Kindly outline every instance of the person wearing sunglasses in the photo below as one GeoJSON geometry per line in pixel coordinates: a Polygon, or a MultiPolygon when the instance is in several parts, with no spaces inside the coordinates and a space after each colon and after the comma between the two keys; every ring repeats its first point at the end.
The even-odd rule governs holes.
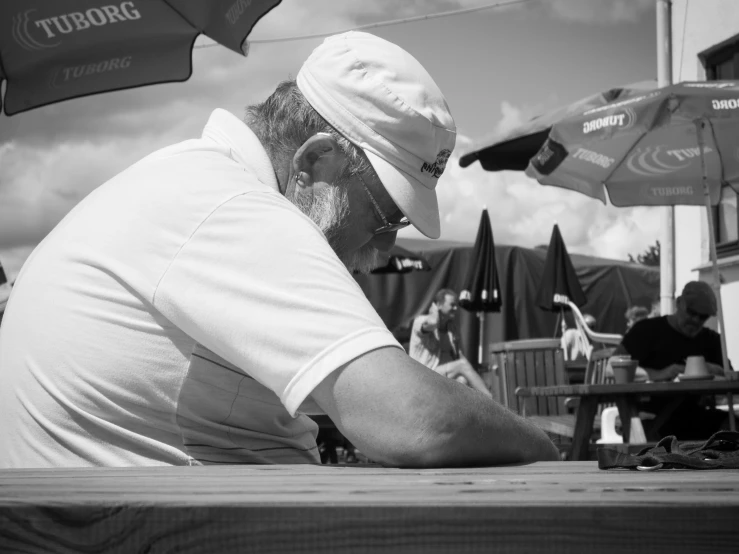
{"type": "MultiPolygon", "coordinates": [[[[671,381],[685,373],[686,359],[691,356],[703,356],[708,372],[715,376],[724,376],[723,359],[719,334],[704,324],[717,313],[717,302],[713,291],[708,283],[701,281],[691,281],[686,284],[676,302],[676,311],[671,315],[648,318],[635,322],[623,338],[614,355],[628,355],[639,362],[636,380],[671,381]]],[[[675,435],[682,439],[699,439],[708,437],[726,422],[726,413],[703,406],[699,399],[685,401],[670,419],[660,429],[662,436],[675,435]]],[[[657,414],[669,404],[669,400],[656,397],[641,405],[640,410],[657,414]]],[[[644,427],[646,431],[651,421],[647,420],[644,427]]]]}
{"type": "Polygon", "coordinates": [[[5,315],[0,345],[0,467],[123,466],[299,463],[320,463],[312,414],[325,414],[366,457],[384,465],[409,467],[474,466],[558,459],[558,451],[543,432],[483,394],[437,374],[408,357],[353,279],[351,271],[369,271],[377,264],[378,252],[392,248],[399,230],[411,224],[430,239],[441,236],[436,187],[456,142],[456,127],[444,96],[423,66],[401,47],[368,33],[348,32],[327,38],[307,57],[295,79],[280,83],[266,100],[248,107],[243,121],[223,109],[214,110],[200,138],[167,147],[144,158],[92,192],[49,234],[24,265],[5,315]]]}

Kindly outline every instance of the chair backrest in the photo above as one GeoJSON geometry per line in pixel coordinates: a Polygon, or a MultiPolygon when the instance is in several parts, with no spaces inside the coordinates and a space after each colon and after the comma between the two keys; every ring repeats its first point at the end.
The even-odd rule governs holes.
{"type": "Polygon", "coordinates": [[[617,349],[614,347],[603,348],[592,352],[586,369],[584,381],[585,384],[600,384],[607,383],[612,381],[612,376],[606,376],[606,370],[609,359],[617,349]]]}
{"type": "MultiPolygon", "coordinates": [[[[584,382],[586,384],[611,384],[615,382],[612,374],[607,374],[606,370],[610,358],[616,350],[616,347],[608,347],[593,351],[587,365],[584,382]]],[[[600,402],[595,417],[599,419],[604,409],[608,407],[615,406],[615,403],[606,403],[600,402]]]]}
{"type": "MultiPolygon", "coordinates": [[[[516,397],[515,390],[519,387],[562,385],[567,384],[563,352],[559,339],[529,339],[492,344],[491,353],[494,360],[493,368],[496,373],[497,397],[502,404],[518,414],[523,414],[523,398],[516,397]]],[[[563,398],[537,398],[528,399],[527,415],[558,415],[567,413],[563,398]]]]}
{"type": "Polygon", "coordinates": [[[616,334],[598,333],[590,329],[586,323],[582,314],[577,306],[569,300],[566,305],[571,309],[576,322],[577,327],[582,330],[592,343],[600,343],[614,345],[619,345],[622,339],[622,335],[616,334]]]}

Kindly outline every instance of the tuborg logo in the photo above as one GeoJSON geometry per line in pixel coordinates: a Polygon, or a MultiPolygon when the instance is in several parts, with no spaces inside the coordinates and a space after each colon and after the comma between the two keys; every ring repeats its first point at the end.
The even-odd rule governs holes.
{"type": "Polygon", "coordinates": [[[730,99],[720,99],[722,100],[714,99],[711,101],[713,110],[730,110],[739,109],[739,98],[732,98],[730,99]]]}
{"type": "MultiPolygon", "coordinates": [[[[700,151],[698,147],[681,148],[668,150],[666,145],[657,145],[636,149],[628,157],[626,163],[627,168],[634,173],[646,177],[656,177],[668,175],[685,169],[691,165],[693,159],[699,159],[700,151]]],[[[704,146],[703,153],[713,153],[713,148],[704,146]]]]}
{"type": "Polygon", "coordinates": [[[568,156],[568,152],[564,146],[551,138],[547,139],[530,163],[541,175],[550,175],[564,160],[568,156]]]}
{"type": "Polygon", "coordinates": [[[609,168],[615,161],[615,159],[594,151],[582,148],[578,148],[572,155],[573,158],[585,161],[601,167],[605,169],[609,168]]]}
{"type": "Polygon", "coordinates": [[[131,65],[132,61],[132,56],[122,56],[99,61],[94,63],[58,67],[49,75],[48,86],[52,89],[58,89],[84,78],[89,78],[101,74],[113,71],[127,70],[131,65]]]}
{"type": "Polygon", "coordinates": [[[664,198],[675,197],[689,197],[695,195],[695,189],[691,186],[686,186],[655,187],[644,186],[642,194],[648,197],[664,198]]]}
{"type": "Polygon", "coordinates": [[[14,16],[11,32],[13,38],[20,47],[28,51],[37,51],[58,46],[62,43],[59,36],[112,23],[123,22],[140,19],[141,15],[135,6],[133,1],[125,1],[117,5],[108,5],[97,8],[90,8],[83,12],[79,11],[41,19],[31,19],[36,9],[27,10],[14,16]]]}
{"type": "Polygon", "coordinates": [[[230,25],[235,25],[243,14],[247,11],[251,4],[253,0],[236,0],[229,8],[225,14],[225,16],[230,25]]]}
{"type": "Polygon", "coordinates": [[[444,172],[447,162],[451,155],[451,151],[448,149],[442,149],[437,155],[435,162],[431,163],[431,164],[424,162],[421,168],[421,173],[428,173],[438,179],[444,172]]]}
{"type": "Polygon", "coordinates": [[[623,129],[627,129],[632,127],[636,119],[636,115],[633,109],[627,107],[619,112],[603,116],[587,121],[583,123],[583,133],[588,134],[595,131],[616,127],[623,129]]]}

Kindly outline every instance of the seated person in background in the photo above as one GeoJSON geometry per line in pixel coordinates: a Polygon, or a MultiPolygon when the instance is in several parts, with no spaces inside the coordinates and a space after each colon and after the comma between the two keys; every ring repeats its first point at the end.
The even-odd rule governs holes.
{"type": "MultiPolygon", "coordinates": [[[[565,361],[571,361],[576,362],[580,361],[584,362],[588,360],[589,352],[592,348],[588,338],[584,336],[576,326],[565,330],[562,337],[562,346],[564,353],[565,361]]],[[[591,314],[583,314],[583,319],[589,329],[595,331],[597,321],[591,314]]]]}
{"type": "Polygon", "coordinates": [[[632,328],[634,324],[640,321],[649,317],[649,311],[646,307],[642,306],[632,306],[625,311],[626,325],[626,333],[632,328]]]}
{"type": "MultiPolygon", "coordinates": [[[[708,318],[716,314],[716,299],[710,286],[706,282],[692,281],[686,284],[676,303],[676,313],[669,315],[641,320],[634,324],[615,351],[613,355],[629,355],[640,363],[637,376],[655,381],[670,381],[684,372],[687,356],[704,356],[710,374],[724,376],[720,334],[704,326],[708,318]]],[[[696,399],[685,401],[670,419],[665,423],[660,431],[661,436],[675,435],[680,439],[700,439],[707,438],[724,424],[726,413],[717,410],[703,408],[696,399]]],[[[655,398],[640,408],[655,414],[672,402],[672,398],[655,398]]]]}
{"type": "Polygon", "coordinates": [[[411,357],[442,375],[461,382],[490,396],[492,395],[481,378],[460,351],[455,321],[458,305],[457,293],[449,289],[442,289],[437,292],[427,315],[421,315],[416,317],[413,323],[410,340],[409,353],[411,357]]]}

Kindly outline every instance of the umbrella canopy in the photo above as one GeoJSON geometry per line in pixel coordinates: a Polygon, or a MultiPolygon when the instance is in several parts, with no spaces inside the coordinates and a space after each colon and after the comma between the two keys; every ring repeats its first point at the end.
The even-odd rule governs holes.
{"type": "Polygon", "coordinates": [[[702,184],[705,165],[710,204],[718,204],[722,182],[726,182],[739,191],[739,82],[717,81],[713,82],[684,82],[576,114],[555,124],[547,140],[526,169],[526,174],[543,184],[557,186],[577,191],[606,203],[607,194],[613,206],[679,205],[704,205],[705,199],[702,184]]]}
{"type": "Polygon", "coordinates": [[[499,312],[501,307],[500,283],[497,271],[495,255],[495,247],[491,225],[487,209],[483,209],[473,252],[473,260],[464,287],[459,296],[459,306],[469,311],[480,312],[499,312]]]}
{"type": "Polygon", "coordinates": [[[396,244],[387,254],[381,254],[381,261],[382,265],[373,270],[371,273],[376,274],[399,273],[407,273],[413,271],[430,271],[431,267],[428,261],[422,256],[396,244]]]}
{"type": "MultiPolygon", "coordinates": [[[[649,93],[579,113],[554,125],[548,139],[526,169],[526,174],[544,184],[558,186],[574,190],[605,202],[607,194],[613,204],[619,206],[656,205],[706,205],[714,290],[717,298],[721,345],[726,375],[733,373],[728,360],[713,221],[712,206],[719,202],[721,186],[726,183],[739,193],[739,81],[713,81],[708,82],[684,82],[657,89],[649,93]]],[[[734,430],[733,408],[730,423],[734,430]]]]}
{"type": "Polygon", "coordinates": [[[111,3],[107,0],[4,0],[0,5],[0,83],[6,81],[4,113],[11,115],[52,103],[92,94],[159,83],[188,80],[192,72],[191,51],[196,37],[201,33],[233,51],[246,55],[242,45],[256,22],[278,4],[281,0],[135,0],[111,3]]]}
{"type": "Polygon", "coordinates": [[[544,114],[535,117],[514,128],[503,137],[497,137],[497,140],[484,139],[469,152],[461,156],[459,162],[461,167],[466,167],[479,160],[483,168],[488,171],[512,170],[517,171],[525,170],[530,160],[539,150],[546,140],[554,124],[572,115],[603,106],[612,102],[624,100],[657,88],[657,81],[645,81],[610,89],[582,99],[544,114]]]}
{"type": "Polygon", "coordinates": [[[546,257],[544,269],[538,290],[536,301],[540,308],[551,311],[560,311],[566,302],[570,301],[579,307],[585,304],[587,300],[580,283],[558,226],[555,223],[552,233],[546,257]]]}

